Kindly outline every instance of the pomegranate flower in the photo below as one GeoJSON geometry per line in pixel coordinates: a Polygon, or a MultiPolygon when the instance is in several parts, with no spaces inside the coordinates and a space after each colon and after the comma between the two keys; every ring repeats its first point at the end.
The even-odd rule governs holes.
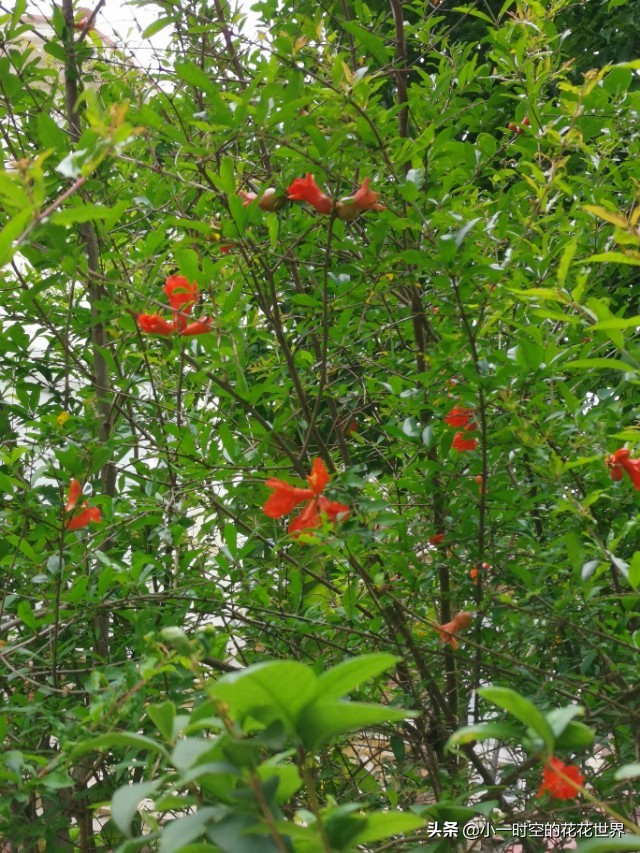
{"type": "MultiPolygon", "coordinates": [[[[101,514],[98,508],[88,506],[88,502],[84,502],[84,507],[80,513],[74,517],[68,519],[64,527],[69,530],[77,530],[87,526],[92,522],[100,522],[101,518],[101,514]]],[[[65,508],[65,512],[73,512],[81,495],[82,487],[78,480],[74,479],[70,482],[68,498],[65,508]]]]}
{"type": "Polygon", "coordinates": [[[70,512],[75,508],[81,495],[82,489],[81,483],[77,479],[73,479],[70,484],[68,498],[65,508],[65,512],[70,512]]]}
{"type": "Polygon", "coordinates": [[[184,276],[174,275],[167,278],[163,289],[173,310],[173,321],[169,322],[157,314],[138,314],[138,323],[141,330],[146,333],[168,336],[176,332],[183,336],[190,336],[202,334],[211,331],[211,320],[206,317],[188,324],[187,319],[198,298],[199,290],[196,282],[189,282],[184,276]]]}
{"type": "Polygon", "coordinates": [[[454,649],[458,647],[458,642],[455,636],[459,631],[467,628],[471,623],[473,619],[473,613],[462,611],[456,614],[451,621],[435,627],[439,634],[441,643],[449,643],[454,649]]]}
{"type": "Polygon", "coordinates": [[[347,221],[352,221],[358,216],[360,212],[371,210],[385,210],[386,206],[378,202],[379,194],[369,189],[369,179],[367,176],[352,197],[346,197],[339,200],[336,205],[336,214],[339,219],[347,221]]]}
{"type": "Polygon", "coordinates": [[[465,434],[462,432],[457,432],[454,437],[452,443],[452,448],[459,452],[472,451],[476,449],[478,441],[474,438],[465,438],[465,434]]]}
{"type": "Polygon", "coordinates": [[[429,543],[435,546],[441,544],[445,537],[447,533],[437,533],[430,537],[429,543]]]}
{"type": "Polygon", "coordinates": [[[157,334],[165,336],[171,335],[175,330],[174,324],[165,320],[157,314],[147,315],[149,314],[140,314],[138,317],[138,324],[143,332],[151,334],[157,334]]]}
{"type": "Polygon", "coordinates": [[[287,191],[289,200],[296,201],[305,201],[312,205],[319,213],[327,215],[331,213],[333,209],[333,200],[328,196],[322,193],[313,176],[308,172],[304,178],[297,178],[292,182],[287,191]]]}
{"type": "Polygon", "coordinates": [[[466,430],[473,431],[477,428],[474,418],[475,413],[474,409],[464,407],[460,407],[456,405],[451,410],[444,418],[445,422],[450,426],[456,428],[462,427],[466,430]]]}
{"type": "Polygon", "coordinates": [[[628,474],[636,490],[640,490],[640,459],[630,459],[630,451],[626,448],[621,448],[606,458],[606,463],[610,470],[611,477],[615,481],[619,481],[623,478],[624,470],[628,474]]]}
{"type": "Polygon", "coordinates": [[[302,502],[308,501],[300,514],[289,524],[288,531],[293,535],[298,535],[301,531],[318,527],[324,516],[333,524],[340,519],[348,517],[350,510],[349,506],[326,499],[322,494],[330,479],[329,475],[321,459],[314,460],[311,472],[307,478],[310,488],[296,487],[275,478],[269,478],[266,482],[266,486],[274,490],[264,505],[263,510],[266,515],[273,518],[279,518],[289,513],[302,502]]]}
{"type": "Polygon", "coordinates": [[[174,311],[180,311],[184,313],[189,314],[198,298],[199,292],[197,284],[194,282],[190,283],[184,276],[176,275],[172,275],[167,278],[163,290],[169,300],[169,304],[174,311]]]}
{"type": "Polygon", "coordinates": [[[195,321],[185,326],[181,331],[181,336],[193,336],[211,332],[211,321],[207,316],[198,321],[195,321]]]}
{"type": "Polygon", "coordinates": [[[567,800],[576,797],[579,792],[578,788],[582,787],[585,777],[581,775],[579,767],[571,764],[567,765],[559,759],[551,757],[543,773],[543,782],[537,794],[538,798],[542,797],[545,792],[558,799],[567,800]],[[562,774],[565,778],[561,778],[558,772],[562,774]]]}

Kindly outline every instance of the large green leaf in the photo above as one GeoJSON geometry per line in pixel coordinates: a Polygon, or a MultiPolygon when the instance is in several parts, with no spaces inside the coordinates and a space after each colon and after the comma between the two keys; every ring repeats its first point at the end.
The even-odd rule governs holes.
{"type": "Polygon", "coordinates": [[[479,694],[488,701],[507,711],[533,730],[542,740],[546,749],[551,753],[555,740],[553,730],[543,715],[534,704],[510,688],[492,686],[477,689],[479,694]]]}

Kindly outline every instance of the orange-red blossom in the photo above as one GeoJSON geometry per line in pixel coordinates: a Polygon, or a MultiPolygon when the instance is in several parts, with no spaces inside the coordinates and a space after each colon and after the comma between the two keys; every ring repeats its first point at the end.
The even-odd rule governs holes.
{"type": "Polygon", "coordinates": [[[353,220],[362,212],[370,210],[385,210],[385,206],[378,202],[379,194],[369,189],[369,177],[365,178],[353,195],[342,198],[336,202],[330,197],[322,192],[311,173],[307,173],[304,178],[296,178],[287,189],[289,201],[305,201],[310,204],[321,214],[328,215],[335,211],[337,218],[347,221],[353,220]]]}
{"type": "Polygon", "coordinates": [[[369,189],[369,179],[367,176],[352,197],[346,197],[339,200],[336,205],[336,215],[339,219],[347,221],[352,221],[362,212],[370,210],[374,210],[378,211],[386,209],[385,205],[378,203],[379,193],[373,191],[369,189]]]}
{"type": "Polygon", "coordinates": [[[138,323],[141,330],[147,333],[168,336],[176,332],[183,336],[190,336],[202,334],[211,331],[211,321],[207,316],[188,324],[187,319],[198,298],[199,292],[197,283],[188,281],[184,276],[172,275],[167,278],[163,289],[173,310],[173,321],[169,322],[157,314],[139,314],[138,323]]]}
{"type": "Polygon", "coordinates": [[[585,777],[581,774],[578,765],[565,764],[559,759],[551,756],[543,773],[543,782],[537,794],[538,799],[546,792],[557,799],[566,800],[575,798],[583,785],[585,777]],[[560,778],[559,772],[566,778],[560,778]]]}
{"type": "MultiPolygon", "coordinates": [[[[88,506],[88,502],[84,502],[84,508],[80,513],[74,517],[69,518],[64,527],[69,530],[77,530],[87,526],[92,522],[100,522],[101,518],[101,514],[98,508],[88,506]]],[[[65,508],[65,512],[72,512],[75,508],[82,492],[82,485],[78,480],[74,479],[70,482],[68,498],[65,508]]]]}
{"type": "Polygon", "coordinates": [[[622,480],[625,470],[631,480],[636,490],[640,490],[640,459],[630,459],[630,451],[626,448],[621,448],[606,458],[606,463],[610,470],[611,477],[615,481],[622,480]]]}
{"type": "Polygon", "coordinates": [[[314,460],[311,472],[307,478],[310,488],[298,488],[275,478],[269,478],[266,482],[266,486],[274,490],[264,505],[263,510],[268,517],[279,518],[289,513],[302,502],[308,501],[300,514],[289,524],[288,532],[297,536],[301,531],[318,527],[323,516],[335,524],[337,520],[348,517],[350,510],[348,506],[325,498],[322,493],[331,479],[321,459],[314,460]]]}
{"type": "Polygon", "coordinates": [[[334,204],[332,199],[321,191],[314,178],[311,173],[307,173],[304,178],[297,178],[292,182],[287,191],[289,200],[298,201],[304,201],[312,205],[319,213],[327,215],[332,212],[334,204]]]}
{"type": "Polygon", "coordinates": [[[441,625],[436,625],[435,627],[439,634],[441,643],[449,643],[455,649],[459,645],[455,635],[461,630],[466,629],[471,623],[473,619],[473,614],[466,611],[462,611],[455,614],[452,620],[441,625]]]}

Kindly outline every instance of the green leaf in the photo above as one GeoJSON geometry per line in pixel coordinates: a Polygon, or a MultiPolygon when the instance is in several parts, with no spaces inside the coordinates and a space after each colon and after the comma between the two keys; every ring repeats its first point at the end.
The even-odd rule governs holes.
{"type": "Polygon", "coordinates": [[[380,65],[385,65],[390,61],[390,56],[384,40],[352,21],[341,20],[341,27],[355,37],[358,42],[373,56],[380,65]]]}
{"type": "Polygon", "coordinates": [[[290,733],[294,732],[298,712],[316,695],[317,683],[316,677],[310,669],[302,664],[291,661],[281,661],[254,665],[240,672],[223,676],[210,690],[210,695],[228,705],[231,714],[242,722],[250,714],[266,723],[280,720],[290,733]]]}
{"type": "Polygon", "coordinates": [[[589,358],[585,359],[580,359],[568,362],[563,365],[563,369],[598,369],[615,370],[627,372],[637,371],[638,368],[622,361],[608,358],[589,358]]]}
{"type": "Polygon", "coordinates": [[[300,717],[298,728],[303,743],[310,749],[316,749],[338,735],[375,725],[392,722],[397,722],[418,716],[418,712],[407,711],[380,705],[352,702],[325,702],[320,700],[304,710],[300,717]]]}
{"type": "Polygon", "coordinates": [[[416,815],[404,813],[390,813],[367,814],[364,827],[353,836],[351,844],[356,845],[370,844],[393,835],[403,835],[419,829],[425,824],[424,819],[416,815]]]}
{"type": "Polygon", "coordinates": [[[147,39],[161,31],[170,25],[174,23],[175,19],[172,17],[161,17],[148,26],[142,33],[142,38],[147,39]]]}
{"type": "Polygon", "coordinates": [[[112,208],[101,205],[95,204],[80,204],[72,206],[66,207],[53,214],[51,221],[54,225],[65,226],[77,223],[82,223],[104,219],[110,216],[112,212],[112,208]]]}
{"type": "Polygon", "coordinates": [[[570,705],[563,708],[553,710],[546,713],[545,717],[551,728],[555,737],[558,737],[565,729],[570,722],[577,716],[583,716],[585,712],[584,707],[577,705],[570,705]]]}
{"type": "Polygon", "coordinates": [[[554,735],[550,725],[534,704],[510,688],[493,686],[478,689],[478,694],[488,701],[509,712],[539,735],[548,751],[552,752],[554,744],[554,735]]]}
{"type": "Polygon", "coordinates": [[[512,725],[505,723],[494,723],[490,722],[467,726],[459,729],[449,738],[445,746],[445,750],[449,750],[456,746],[489,739],[507,740],[522,737],[522,730],[512,725]]]}
{"type": "Polygon", "coordinates": [[[591,745],[594,741],[595,737],[595,733],[590,727],[579,721],[572,720],[567,725],[565,729],[556,737],[556,748],[568,751],[576,751],[591,745]]]}
{"type": "Polygon", "coordinates": [[[128,747],[137,750],[156,752],[169,760],[169,752],[160,744],[148,737],[131,732],[118,732],[99,736],[88,741],[83,741],[72,747],[70,755],[74,757],[91,752],[118,747],[128,747]]]}
{"type": "Polygon", "coordinates": [[[584,262],[600,262],[619,263],[627,265],[640,265],[640,253],[633,253],[635,254],[611,251],[593,255],[587,258],[584,262]]]}
{"type": "Polygon", "coordinates": [[[38,624],[29,602],[23,599],[18,603],[16,611],[19,618],[25,625],[33,630],[37,629],[38,624]]]}
{"type": "Polygon", "coordinates": [[[170,700],[166,700],[165,702],[157,704],[151,704],[147,706],[147,713],[150,718],[155,724],[160,732],[168,742],[172,742],[174,737],[174,723],[176,715],[176,705],[170,700]]]}
{"type": "Polygon", "coordinates": [[[14,242],[21,236],[32,217],[32,213],[30,209],[25,209],[17,213],[0,232],[0,269],[10,261],[17,247],[14,247],[14,242]]]}
{"type": "Polygon", "coordinates": [[[166,824],[162,833],[158,849],[159,853],[176,853],[183,850],[184,846],[204,833],[209,823],[213,821],[223,813],[220,807],[211,806],[207,807],[200,807],[196,813],[177,819],[166,824]]]}
{"type": "Polygon", "coordinates": [[[628,779],[640,777],[640,763],[637,762],[623,765],[617,769],[614,775],[614,779],[617,781],[622,781],[628,779]]]}
{"type": "Polygon", "coordinates": [[[629,569],[629,583],[636,589],[640,588],[640,551],[636,551],[631,558],[629,569]]]}
{"type": "Polygon", "coordinates": [[[343,662],[335,666],[318,677],[317,682],[317,695],[323,700],[338,699],[350,692],[365,681],[391,668],[401,659],[396,656],[382,653],[363,655],[343,662]]]}
{"type": "Polygon", "coordinates": [[[127,785],[118,789],[113,795],[111,803],[111,816],[116,826],[125,837],[132,838],[131,823],[141,801],[148,797],[158,789],[162,783],[161,778],[157,780],[127,785]]]}

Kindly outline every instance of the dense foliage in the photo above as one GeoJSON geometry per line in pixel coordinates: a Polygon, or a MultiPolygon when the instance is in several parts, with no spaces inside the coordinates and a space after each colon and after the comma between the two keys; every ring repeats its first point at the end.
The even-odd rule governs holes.
{"type": "MultiPolygon", "coordinates": [[[[638,58],[618,47],[621,21],[638,28],[635,4],[555,2],[449,3],[256,3],[257,31],[224,4],[166,0],[146,35],[165,34],[169,47],[161,61],[144,62],[112,47],[65,1],[52,15],[51,35],[37,43],[22,4],[0,18],[0,121],[4,167],[0,174],[0,334],[1,642],[0,838],[8,851],[308,851],[473,849],[460,829],[474,819],[502,828],[481,849],[510,849],[513,823],[563,821],[622,826],[628,837],[582,843],[581,850],[640,850],[635,780],[640,776],[640,704],[638,700],[640,549],[637,393],[640,382],[638,58]],[[590,64],[587,53],[597,32],[609,46],[590,64]],[[432,829],[455,821],[461,835],[437,838],[432,829]]],[[[546,850],[548,841],[520,840],[524,850],[546,850]]]]}

